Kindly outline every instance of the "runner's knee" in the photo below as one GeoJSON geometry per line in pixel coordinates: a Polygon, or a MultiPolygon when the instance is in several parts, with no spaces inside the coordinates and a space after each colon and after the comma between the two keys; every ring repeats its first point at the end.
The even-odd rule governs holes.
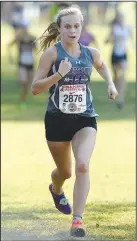
{"type": "Polygon", "coordinates": [[[71,175],[71,170],[69,169],[65,169],[67,170],[64,170],[60,172],[61,174],[64,179],[68,179],[71,178],[72,174],[71,175]]]}
{"type": "Polygon", "coordinates": [[[83,162],[81,162],[81,163],[77,165],[76,170],[76,175],[84,174],[88,172],[89,168],[88,164],[87,164],[83,162]]]}

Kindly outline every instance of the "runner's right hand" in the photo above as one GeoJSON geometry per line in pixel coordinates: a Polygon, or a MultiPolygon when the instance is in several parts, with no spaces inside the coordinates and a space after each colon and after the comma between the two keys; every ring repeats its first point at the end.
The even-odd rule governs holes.
{"type": "Polygon", "coordinates": [[[67,57],[65,57],[65,59],[60,62],[62,63],[60,63],[58,71],[62,76],[63,78],[71,69],[72,65],[70,61],[69,61],[67,57]]]}

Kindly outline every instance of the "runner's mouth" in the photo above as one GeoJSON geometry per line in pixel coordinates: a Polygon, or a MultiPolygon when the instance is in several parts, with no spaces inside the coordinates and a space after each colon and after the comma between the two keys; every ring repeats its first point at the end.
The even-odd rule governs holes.
{"type": "Polygon", "coordinates": [[[77,37],[75,36],[69,36],[69,38],[75,39],[77,37]]]}

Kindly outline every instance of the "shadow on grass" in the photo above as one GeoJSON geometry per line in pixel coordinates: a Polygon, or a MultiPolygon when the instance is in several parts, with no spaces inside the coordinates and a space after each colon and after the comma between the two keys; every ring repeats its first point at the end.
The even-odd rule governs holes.
{"type": "MultiPolygon", "coordinates": [[[[21,203],[19,208],[11,208],[5,209],[2,213],[2,240],[73,240],[69,233],[71,222],[71,216],[63,215],[53,208],[54,209],[46,208],[47,207],[40,209],[39,207],[35,207],[30,209],[22,209],[21,203]],[[7,223],[9,224],[7,229],[7,223]]],[[[111,203],[105,204],[93,203],[87,205],[84,217],[84,221],[87,232],[87,236],[83,240],[119,240],[119,241],[124,240],[135,240],[135,218],[130,218],[129,214],[134,215],[135,211],[135,203],[111,203]]]]}
{"type": "MultiPolygon", "coordinates": [[[[1,97],[2,120],[27,121],[32,121],[43,120],[46,109],[48,97],[48,92],[46,92],[36,96],[33,96],[30,92],[28,98],[28,106],[26,110],[22,111],[19,108],[19,86],[15,82],[13,75],[11,77],[4,75],[1,85],[2,94],[1,97]]],[[[93,103],[96,111],[99,115],[99,120],[121,120],[128,119],[130,120],[135,119],[135,82],[129,82],[127,92],[126,99],[126,103],[125,107],[121,110],[117,109],[115,101],[108,100],[107,93],[107,88],[106,84],[102,81],[93,81],[91,85],[93,97],[94,97],[93,103]]]]}

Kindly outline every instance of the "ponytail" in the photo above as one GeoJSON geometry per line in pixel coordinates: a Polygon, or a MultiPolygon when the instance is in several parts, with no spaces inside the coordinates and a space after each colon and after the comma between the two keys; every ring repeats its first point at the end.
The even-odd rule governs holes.
{"type": "Polygon", "coordinates": [[[60,33],[59,32],[57,23],[54,22],[50,24],[48,28],[47,28],[39,39],[40,41],[40,51],[44,51],[44,50],[55,42],[56,42],[57,38],[58,37],[60,33]]]}

